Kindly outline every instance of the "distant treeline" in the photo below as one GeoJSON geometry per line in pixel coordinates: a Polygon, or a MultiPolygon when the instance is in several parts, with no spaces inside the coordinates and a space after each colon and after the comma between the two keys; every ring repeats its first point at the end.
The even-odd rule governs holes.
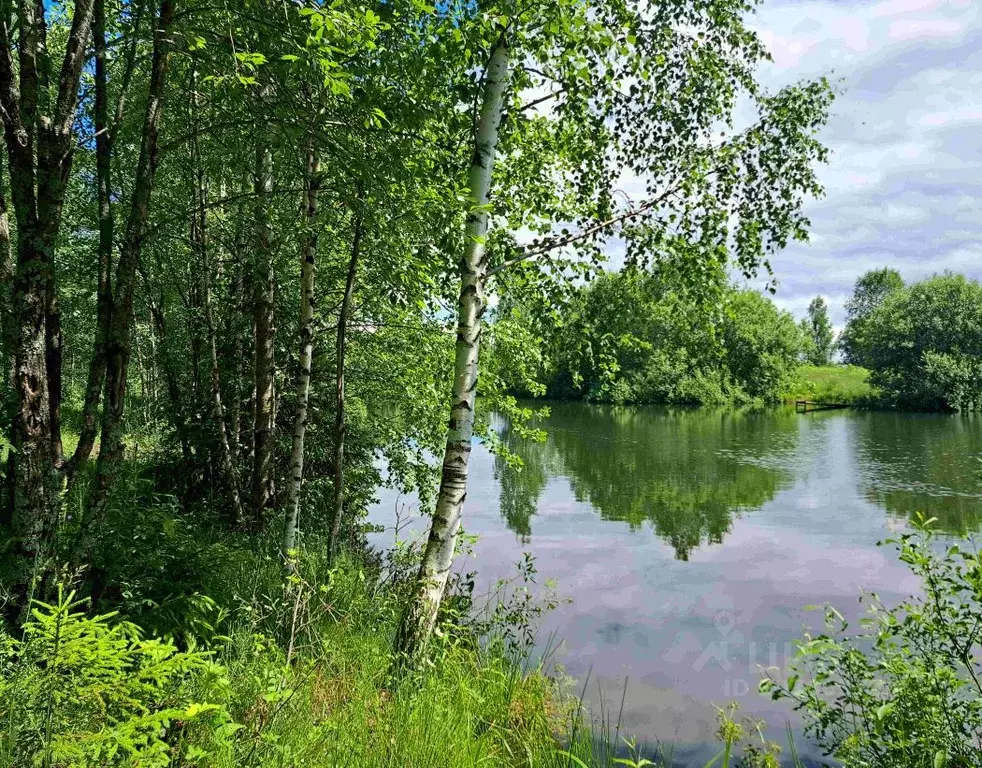
{"type": "Polygon", "coordinates": [[[839,340],[845,362],[867,367],[879,404],[906,409],[935,411],[952,410],[977,410],[982,404],[982,285],[963,276],[948,273],[906,286],[898,272],[885,268],[868,272],[857,281],[853,296],[847,303],[847,324],[839,340]]]}
{"type": "Polygon", "coordinates": [[[779,310],[770,300],[756,291],[739,289],[722,279],[712,295],[694,294],[683,277],[670,271],[652,272],[629,270],[604,274],[576,289],[560,312],[550,312],[522,303],[499,308],[496,325],[523,329],[536,328],[527,339],[539,338],[533,385],[525,378],[512,385],[523,394],[567,400],[580,399],[604,403],[721,405],[731,403],[776,402],[793,386],[798,368],[807,348],[806,335],[790,313],[779,310]]]}
{"type": "Polygon", "coordinates": [[[945,274],[907,286],[897,271],[884,268],[863,274],[846,305],[847,325],[836,340],[825,300],[818,296],[809,306],[807,318],[799,322],[761,293],[719,281],[716,292],[695,294],[688,289],[689,281],[671,270],[607,272],[575,289],[559,310],[518,302],[497,308],[496,338],[523,343],[520,354],[497,354],[499,366],[511,366],[501,374],[518,394],[608,403],[721,405],[779,402],[800,389],[801,365],[829,365],[837,349],[843,363],[868,368],[871,393],[860,403],[868,406],[930,411],[975,410],[982,404],[982,285],[959,275],[945,274]]]}

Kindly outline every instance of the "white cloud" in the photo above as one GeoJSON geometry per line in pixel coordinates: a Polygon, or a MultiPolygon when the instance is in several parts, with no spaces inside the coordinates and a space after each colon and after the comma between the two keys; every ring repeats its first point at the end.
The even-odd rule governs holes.
{"type": "Polygon", "coordinates": [[[965,27],[957,21],[942,19],[920,19],[899,21],[890,24],[888,34],[889,40],[900,41],[930,37],[949,37],[959,34],[965,27]]]}
{"type": "Polygon", "coordinates": [[[839,79],[842,92],[822,138],[832,151],[829,165],[819,171],[827,192],[825,198],[807,203],[806,212],[813,222],[811,243],[793,246],[771,259],[778,282],[778,304],[800,315],[815,294],[828,295],[837,325],[843,318],[842,306],[856,278],[868,269],[890,264],[912,280],[948,269],[982,277],[982,157],[977,136],[982,135],[982,17],[978,0],[886,0],[880,3],[765,0],[752,23],[774,53],[774,62],[765,68],[762,78],[771,88],[825,73],[839,79]]]}

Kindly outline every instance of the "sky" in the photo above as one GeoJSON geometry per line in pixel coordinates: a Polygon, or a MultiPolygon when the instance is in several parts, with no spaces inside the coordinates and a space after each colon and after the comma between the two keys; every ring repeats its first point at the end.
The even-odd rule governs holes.
{"type": "Polygon", "coordinates": [[[775,59],[761,70],[761,83],[776,88],[800,79],[825,74],[837,81],[840,92],[821,138],[831,151],[830,162],[818,170],[827,192],[824,198],[807,202],[805,212],[812,222],[810,243],[791,245],[771,260],[778,286],[775,302],[800,317],[815,294],[828,300],[835,326],[843,326],[844,304],[857,277],[868,269],[885,266],[897,268],[908,282],[949,270],[982,280],[982,0],[764,0],[751,22],[775,59]]]}

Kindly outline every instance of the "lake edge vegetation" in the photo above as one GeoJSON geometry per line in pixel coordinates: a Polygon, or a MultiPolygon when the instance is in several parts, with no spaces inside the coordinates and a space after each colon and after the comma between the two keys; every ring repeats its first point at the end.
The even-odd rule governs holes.
{"type": "MultiPolygon", "coordinates": [[[[688,292],[684,280],[664,265],[644,272],[632,268],[606,273],[573,288],[571,300],[551,312],[533,301],[506,302],[495,308],[495,334],[510,340],[520,337],[533,352],[525,363],[532,368],[511,391],[521,397],[614,404],[755,407],[803,400],[861,408],[934,412],[975,411],[982,405],[982,292],[979,282],[948,272],[907,286],[895,269],[871,270],[858,279],[852,296],[846,303],[847,323],[836,339],[825,299],[816,296],[799,324],[764,294],[732,284],[720,269],[713,279],[719,290],[717,301],[704,305],[688,292]],[[833,350],[841,352],[841,362],[832,363],[833,350]]],[[[503,354],[498,362],[502,369],[516,367],[514,359],[503,354]]]]}
{"type": "MultiPolygon", "coordinates": [[[[540,670],[516,667],[534,608],[522,595],[492,603],[492,619],[483,618],[455,572],[472,439],[494,440],[489,410],[506,411],[522,430],[534,414],[509,394],[536,365],[524,328],[484,318],[493,295],[502,307],[545,302],[559,309],[579,279],[598,275],[609,241],[620,238],[636,271],[673,280],[702,318],[732,312],[723,333],[748,354],[727,364],[749,399],[751,382],[782,379],[780,335],[760,337],[739,307],[764,308],[759,294],[732,290],[721,274],[768,272],[768,255],[808,235],[802,202],[822,192],[814,170],[828,155],[818,138],[835,92],[823,77],[768,93],[754,78],[768,54],[746,19],[754,4],[738,0],[696,0],[635,5],[614,0],[316,3],[247,0],[219,6],[192,0],[80,0],[54,4],[9,0],[0,4],[0,116],[5,130],[0,196],[0,311],[4,388],[2,529],[4,724],[0,755],[10,765],[280,765],[284,764],[429,765],[450,755],[468,765],[489,757],[519,765],[540,764],[581,748],[578,716],[540,670]],[[374,563],[363,549],[361,516],[379,484],[381,460],[393,486],[419,491],[432,518],[423,547],[374,563]],[[732,118],[740,98],[755,108],[755,120],[738,130],[732,118]],[[617,186],[625,170],[644,182],[636,199],[617,186]]],[[[932,362],[952,383],[964,380],[963,359],[932,362]]]]}

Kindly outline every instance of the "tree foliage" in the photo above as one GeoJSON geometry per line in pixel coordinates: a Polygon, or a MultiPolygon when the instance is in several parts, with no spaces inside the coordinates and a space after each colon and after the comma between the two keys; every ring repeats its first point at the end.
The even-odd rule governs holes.
{"type": "Polygon", "coordinates": [[[871,373],[870,379],[888,402],[901,407],[928,410],[973,410],[982,406],[982,285],[959,275],[945,274],[905,287],[892,290],[856,329],[855,344],[861,349],[871,373]]]}
{"type": "Polygon", "coordinates": [[[899,272],[893,269],[886,267],[868,271],[856,281],[852,297],[846,303],[846,326],[839,339],[839,345],[846,363],[865,367],[867,363],[865,351],[863,347],[864,327],[867,319],[882,303],[889,294],[904,287],[904,282],[899,272]]]}
{"type": "Polygon", "coordinates": [[[811,365],[820,366],[827,365],[831,362],[834,349],[835,336],[829,316],[827,302],[823,297],[819,296],[813,299],[808,306],[807,317],[801,321],[801,328],[806,337],[805,357],[811,365]]]}
{"type": "MultiPolygon", "coordinates": [[[[619,273],[606,273],[577,289],[549,328],[538,325],[543,343],[525,346],[526,356],[536,355],[537,371],[530,377],[541,380],[549,397],[616,403],[708,404],[778,402],[794,380],[805,340],[790,314],[779,311],[769,299],[754,291],[727,286],[722,277],[718,303],[706,306],[694,297],[683,280],[671,270],[648,272],[626,270],[619,273]]],[[[533,305],[512,305],[501,309],[496,319],[496,328],[529,328],[537,311],[533,305]]],[[[516,382],[519,391],[531,395],[535,392],[516,382]]]]}

